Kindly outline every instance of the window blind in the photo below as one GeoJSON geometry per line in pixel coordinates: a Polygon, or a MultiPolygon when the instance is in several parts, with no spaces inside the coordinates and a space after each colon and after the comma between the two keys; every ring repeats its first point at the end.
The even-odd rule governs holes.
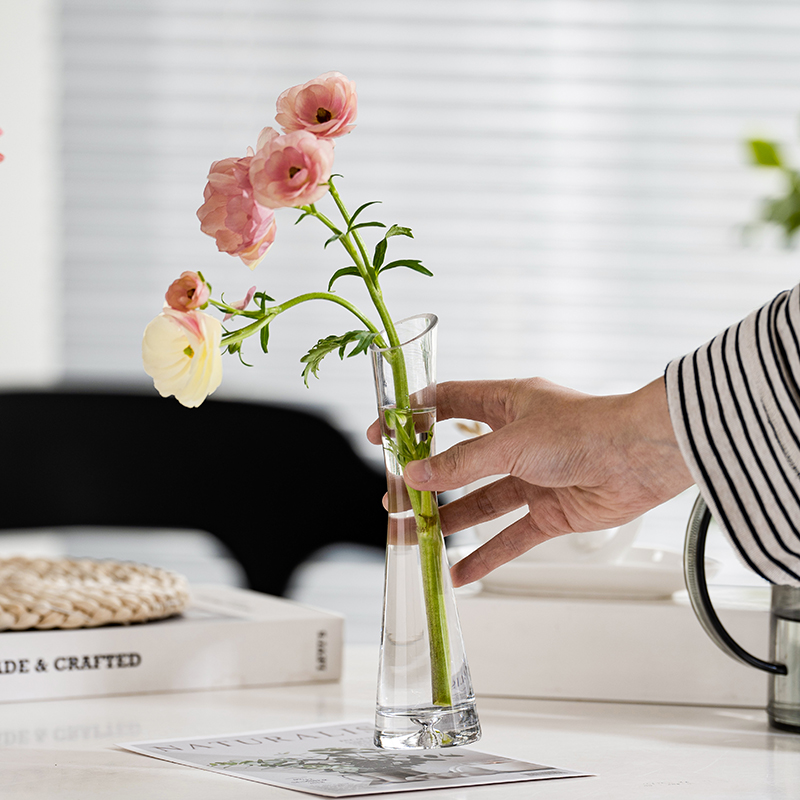
{"type": "MultiPolygon", "coordinates": [[[[70,0],[62,4],[66,368],[70,378],[147,383],[138,356],[142,329],[159,310],[166,287],[183,269],[199,270],[230,299],[241,297],[252,283],[279,300],[325,284],[348,259],[331,247],[322,251],[325,232],[308,220],[295,228],[293,210],[278,212],[279,240],[255,273],[216,250],[195,219],[210,162],[244,153],[264,125],[274,125],[274,101],[282,90],[329,70],[339,70],[358,83],[359,127],[335,145],[339,192],[351,207],[377,199],[376,218],[412,227],[416,239],[392,244],[397,257],[420,258],[435,274],[433,280],[399,270],[387,274],[384,287],[395,317],[431,310],[440,316],[440,379],[543,376],[592,393],[629,391],[659,375],[670,358],[688,351],[798,279],[798,257],[770,230],[743,242],[742,229],[757,216],[760,198],[779,189],[776,176],[751,168],[742,142],[751,134],[776,139],[793,152],[800,109],[800,5],[776,0],[649,0],[517,0],[378,3],[367,0],[116,0],[70,0]]],[[[269,355],[244,347],[250,370],[227,358],[221,396],[244,396],[323,408],[365,453],[362,432],[374,415],[368,360],[322,363],[321,379],[304,388],[299,358],[320,337],[353,327],[340,309],[318,305],[287,314],[274,322],[269,355]]]]}

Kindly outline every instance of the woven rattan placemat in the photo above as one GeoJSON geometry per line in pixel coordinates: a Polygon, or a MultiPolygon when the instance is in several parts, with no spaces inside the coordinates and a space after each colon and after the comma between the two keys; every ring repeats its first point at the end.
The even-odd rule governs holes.
{"type": "Polygon", "coordinates": [[[164,618],[181,612],[189,603],[188,583],[181,575],[161,569],[128,562],[13,557],[0,559],[0,630],[69,629],[100,626],[108,624],[141,622],[164,618]]]}

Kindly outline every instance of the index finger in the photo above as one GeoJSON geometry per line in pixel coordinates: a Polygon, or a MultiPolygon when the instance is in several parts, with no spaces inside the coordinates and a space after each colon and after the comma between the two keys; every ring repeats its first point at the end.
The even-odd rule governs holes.
{"type": "Polygon", "coordinates": [[[454,381],[444,382],[437,385],[437,420],[456,419],[467,419],[486,423],[494,429],[505,423],[506,401],[509,381],[483,380],[479,381],[454,381]]]}
{"type": "Polygon", "coordinates": [[[459,488],[486,477],[510,474],[523,444],[515,434],[512,425],[476,438],[457,443],[440,454],[422,460],[410,462],[405,468],[404,477],[407,485],[419,490],[447,491],[459,488]]]}
{"type": "MultiPolygon", "coordinates": [[[[467,419],[486,423],[493,428],[504,423],[501,414],[505,407],[502,398],[506,393],[506,381],[486,381],[458,381],[444,382],[437,385],[436,416],[438,422],[448,419],[467,419]]],[[[366,434],[368,441],[373,444],[381,444],[381,431],[380,420],[376,418],[368,428],[366,434]]]]}

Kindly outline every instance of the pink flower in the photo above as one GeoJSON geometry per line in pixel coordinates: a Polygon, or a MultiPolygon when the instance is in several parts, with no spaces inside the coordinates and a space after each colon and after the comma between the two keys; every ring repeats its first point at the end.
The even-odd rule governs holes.
{"type": "Polygon", "coordinates": [[[258,150],[250,163],[250,177],[256,202],[269,208],[292,207],[311,204],[320,199],[327,191],[334,160],[333,143],[326,139],[321,139],[306,131],[296,131],[282,135],[267,127],[259,137],[258,150]]]}
{"type": "Polygon", "coordinates": [[[273,211],[255,200],[249,176],[249,170],[252,154],[242,158],[229,158],[212,164],[204,194],[205,201],[197,212],[203,232],[215,238],[219,251],[238,256],[252,270],[261,261],[275,240],[276,224],[273,211]]]}
{"type": "MultiPolygon", "coordinates": [[[[233,308],[240,310],[244,310],[250,303],[256,291],[256,286],[252,286],[248,291],[244,299],[233,303],[228,304],[233,308]]],[[[223,321],[226,321],[231,318],[234,314],[228,313],[224,316],[223,321]]]]}
{"type": "Polygon", "coordinates": [[[142,344],[142,355],[145,372],[153,378],[155,387],[162,397],[174,396],[185,407],[198,407],[222,382],[222,362],[220,348],[222,328],[218,320],[198,310],[184,312],[166,306],[162,313],[149,323],[145,331],[142,344]]]}
{"type": "MultiPolygon", "coordinates": [[[[1,163],[4,159],[4,155],[0,153],[0,161],[1,163]]],[[[2,130],[0,130],[0,135],[2,135],[2,130]]]]}
{"type": "Polygon", "coordinates": [[[210,293],[209,287],[197,273],[189,271],[184,271],[179,278],[171,284],[165,296],[167,304],[172,308],[179,311],[188,311],[206,306],[210,293]]]}
{"type": "Polygon", "coordinates": [[[320,137],[333,138],[346,134],[354,129],[357,112],[357,96],[354,83],[338,72],[328,72],[304,84],[293,87],[283,92],[278,99],[276,120],[286,133],[299,130],[306,130],[320,137]]]}

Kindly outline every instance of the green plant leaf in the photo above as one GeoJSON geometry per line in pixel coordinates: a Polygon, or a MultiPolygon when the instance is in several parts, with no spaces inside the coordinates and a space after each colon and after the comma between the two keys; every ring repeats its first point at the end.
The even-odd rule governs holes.
{"type": "Polygon", "coordinates": [[[363,210],[372,205],[381,203],[381,201],[370,201],[360,206],[353,214],[350,218],[350,230],[353,230],[352,226],[356,219],[360,214],[363,210]]]}
{"type": "Polygon", "coordinates": [[[391,262],[383,266],[378,272],[383,272],[387,270],[402,267],[408,268],[427,276],[432,277],[433,273],[428,269],[422,265],[421,261],[414,259],[399,259],[391,262]]]}
{"type": "Polygon", "coordinates": [[[754,161],[757,165],[767,167],[781,167],[783,163],[779,151],[778,146],[774,143],[762,140],[749,140],[749,144],[754,161]]]}
{"type": "Polygon", "coordinates": [[[247,367],[253,367],[253,365],[245,361],[244,361],[241,349],[241,346],[237,351],[237,355],[239,359],[240,363],[247,367]]]}
{"type": "Polygon", "coordinates": [[[385,224],[377,221],[373,221],[371,222],[367,222],[359,223],[350,227],[349,231],[357,230],[357,229],[369,227],[378,227],[385,228],[386,226],[385,224]]]}
{"type": "Polygon", "coordinates": [[[385,444],[395,456],[400,464],[404,466],[413,460],[420,460],[430,456],[433,431],[433,425],[426,431],[416,431],[413,412],[394,408],[388,408],[383,411],[386,428],[391,433],[385,440],[385,444]]]}
{"type": "Polygon", "coordinates": [[[264,354],[268,353],[269,331],[269,324],[262,327],[259,333],[261,347],[264,354]]]}
{"type": "Polygon", "coordinates": [[[330,291],[335,281],[339,278],[347,275],[360,277],[360,274],[358,270],[355,266],[348,266],[350,267],[343,268],[334,273],[328,284],[327,290],[330,291]]]}
{"type": "Polygon", "coordinates": [[[396,225],[393,224],[389,229],[386,234],[385,238],[400,235],[410,237],[408,238],[413,238],[412,232],[410,228],[396,225]]]}
{"type": "Polygon", "coordinates": [[[413,236],[410,228],[400,226],[393,224],[387,231],[383,238],[377,244],[374,251],[373,262],[373,266],[376,273],[380,273],[385,257],[388,244],[388,238],[401,235],[413,238],[413,236]]]}
{"type": "Polygon", "coordinates": [[[786,196],[781,198],[768,200],[764,203],[762,219],[783,228],[787,242],[791,242],[795,234],[800,228],[800,193],[793,191],[786,196]]]}
{"type": "Polygon", "coordinates": [[[373,257],[373,266],[376,271],[379,272],[384,260],[388,243],[386,237],[385,237],[376,244],[373,257]]]}
{"type": "Polygon", "coordinates": [[[318,378],[318,370],[324,357],[337,350],[340,358],[351,357],[360,353],[366,352],[369,346],[378,334],[365,330],[354,330],[338,336],[333,335],[320,340],[301,359],[301,363],[305,364],[302,375],[307,387],[310,374],[318,378]],[[353,345],[348,354],[346,350],[348,345],[353,345]]]}
{"type": "Polygon", "coordinates": [[[328,248],[328,245],[342,238],[343,233],[337,230],[324,244],[324,249],[328,248]]]}

